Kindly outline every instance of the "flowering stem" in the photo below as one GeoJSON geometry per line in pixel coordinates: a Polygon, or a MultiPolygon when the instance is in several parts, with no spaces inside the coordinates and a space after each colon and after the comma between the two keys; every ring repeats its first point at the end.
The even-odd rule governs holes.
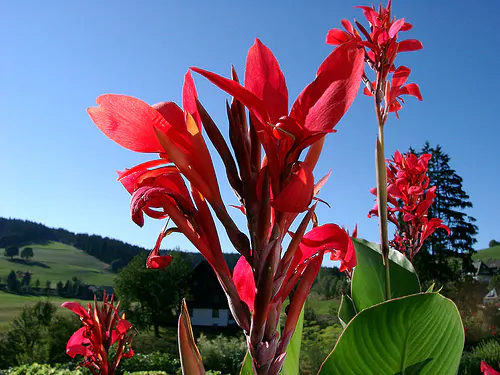
{"type": "Polygon", "coordinates": [[[378,206],[378,211],[380,232],[382,255],[383,261],[385,268],[385,286],[386,300],[391,299],[390,269],[389,262],[389,251],[388,228],[387,197],[387,177],[384,153],[384,116],[381,112],[380,105],[381,100],[379,94],[380,92],[378,88],[375,96],[374,94],[378,125],[378,134],[376,146],[376,167],[378,206]]]}

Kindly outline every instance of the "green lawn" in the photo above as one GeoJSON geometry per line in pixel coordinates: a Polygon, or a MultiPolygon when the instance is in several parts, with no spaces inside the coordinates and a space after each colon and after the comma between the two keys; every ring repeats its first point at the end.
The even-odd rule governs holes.
{"type": "MultiPolygon", "coordinates": [[[[332,315],[334,309],[337,311],[340,305],[340,300],[336,299],[327,300],[323,300],[316,298],[308,298],[306,302],[306,306],[313,309],[317,315],[332,315]]],[[[336,317],[336,311],[335,314],[336,317]]]]}
{"type": "Polygon", "coordinates": [[[480,250],[475,254],[472,256],[473,260],[481,260],[486,261],[484,260],[500,259],[500,245],[499,245],[480,250]]]}
{"type": "MultiPolygon", "coordinates": [[[[19,314],[24,306],[31,306],[37,303],[38,301],[47,299],[47,297],[28,296],[16,295],[0,291],[0,332],[7,330],[9,326],[9,322],[19,314]]],[[[48,297],[49,301],[53,303],[56,307],[60,307],[61,304],[66,301],[79,301],[84,307],[89,302],[70,298],[54,297],[48,297]]],[[[65,313],[72,314],[67,309],[60,308],[61,313],[65,313]]]]}
{"type": "Polygon", "coordinates": [[[54,242],[47,245],[30,245],[33,249],[34,253],[34,257],[31,261],[27,262],[14,258],[14,262],[3,256],[3,249],[0,250],[0,276],[4,281],[11,270],[24,272],[28,271],[32,274],[31,278],[33,286],[38,278],[43,288],[47,280],[52,282],[53,289],[58,281],[65,281],[75,276],[82,280],[88,284],[109,286],[113,285],[114,274],[109,269],[109,265],[86,253],[71,246],[60,243],[54,242]]]}

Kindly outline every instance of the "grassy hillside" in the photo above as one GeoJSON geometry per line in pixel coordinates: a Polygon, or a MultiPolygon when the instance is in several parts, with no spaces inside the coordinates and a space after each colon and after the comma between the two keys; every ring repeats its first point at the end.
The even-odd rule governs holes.
{"type": "MultiPolygon", "coordinates": [[[[24,306],[33,306],[40,300],[46,299],[47,297],[24,296],[12,294],[0,291],[0,332],[7,330],[9,326],[9,322],[13,319],[18,316],[24,306]]],[[[67,309],[59,308],[62,303],[68,301],[79,301],[84,307],[90,301],[83,301],[69,298],[55,297],[50,297],[49,300],[59,309],[57,310],[64,314],[72,314],[67,309]]]]}
{"type": "Polygon", "coordinates": [[[472,256],[473,260],[484,260],[482,261],[489,260],[493,260],[491,259],[499,260],[500,258],[500,245],[498,245],[492,247],[480,250],[475,254],[472,256]]]}
{"type": "Polygon", "coordinates": [[[109,265],[86,253],[71,246],[56,242],[53,242],[47,245],[29,245],[33,248],[34,254],[34,258],[27,262],[21,259],[16,258],[12,261],[4,256],[3,248],[0,251],[0,276],[4,281],[11,270],[24,272],[28,271],[32,274],[31,278],[33,286],[38,278],[41,283],[41,287],[44,287],[47,280],[51,281],[53,289],[58,281],[65,281],[75,276],[82,280],[87,284],[111,286],[113,283],[114,274],[109,270],[109,265]]]}

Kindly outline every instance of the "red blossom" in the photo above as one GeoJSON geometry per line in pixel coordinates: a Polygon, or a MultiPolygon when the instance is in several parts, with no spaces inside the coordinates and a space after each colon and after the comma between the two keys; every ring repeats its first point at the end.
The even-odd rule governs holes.
{"type": "MultiPolygon", "coordinates": [[[[412,153],[408,153],[404,156],[397,150],[392,159],[387,162],[387,185],[388,219],[398,227],[391,244],[394,248],[409,255],[411,260],[423,245],[427,238],[431,236],[437,228],[443,228],[450,234],[450,229],[438,218],[428,218],[428,211],[434,200],[436,187],[429,187],[429,178],[427,174],[430,154],[424,154],[419,157],[412,153]]],[[[369,217],[378,215],[377,204],[369,213],[369,217]]],[[[376,195],[376,189],[371,189],[372,193],[376,195]]]]}
{"type": "Polygon", "coordinates": [[[94,375],[113,375],[122,358],[127,358],[133,356],[133,351],[131,347],[132,339],[134,335],[133,327],[123,316],[119,317],[119,309],[120,303],[114,304],[114,295],[110,299],[105,293],[101,306],[94,298],[94,305],[88,304],[88,309],[83,308],[78,302],[65,302],[61,306],[68,309],[80,316],[83,326],[72,335],[67,344],[66,351],[69,356],[75,358],[77,354],[83,356],[84,360],[80,365],[88,368],[94,375]],[[110,348],[116,343],[115,353],[114,357],[110,357],[110,348]]]}
{"type": "Polygon", "coordinates": [[[356,21],[359,31],[347,20],[343,20],[342,24],[345,30],[333,29],[328,32],[326,39],[326,43],[334,45],[340,45],[350,42],[354,42],[359,46],[366,50],[365,60],[370,69],[374,71],[376,75],[374,82],[370,82],[365,74],[363,78],[366,85],[365,94],[374,95],[384,123],[389,112],[395,112],[399,119],[398,113],[404,102],[400,95],[411,95],[423,100],[418,85],[414,83],[403,86],[407,79],[410,72],[409,68],[403,66],[396,69],[394,62],[398,53],[414,51],[422,49],[422,43],[414,39],[409,39],[398,41],[399,32],[405,32],[411,29],[412,25],[403,19],[397,19],[391,15],[391,0],[385,8],[381,4],[378,9],[374,7],[360,6],[356,7],[363,10],[364,15],[370,26],[368,30],[356,21]],[[392,83],[389,83],[388,77],[389,73],[393,73],[392,83]],[[385,103],[381,103],[385,98],[385,103]]]}
{"type": "MultiPolygon", "coordinates": [[[[204,76],[217,86],[231,95],[249,109],[253,125],[265,151],[274,194],[278,201],[279,211],[288,212],[301,212],[306,210],[312,196],[312,186],[309,182],[305,184],[284,185],[288,192],[280,199],[281,189],[276,188],[282,183],[280,176],[288,169],[295,169],[300,152],[331,131],[348,109],[356,96],[363,71],[363,52],[353,43],[347,43],[334,51],[327,57],[318,70],[316,79],[304,89],[288,112],[288,92],[284,76],[276,59],[270,50],[257,39],[254,45],[250,48],[247,58],[244,86],[235,81],[198,68],[191,68],[196,72],[204,76]],[[302,194],[306,186],[308,191],[303,197],[305,203],[299,204],[287,198],[291,194],[302,194]]],[[[303,167],[299,171],[309,174],[303,167]]]]}
{"type": "MultiPolygon", "coordinates": [[[[89,114],[98,127],[112,140],[132,151],[158,153],[158,158],[118,173],[120,182],[131,195],[131,214],[133,221],[142,227],[145,216],[172,221],[176,226],[165,226],[147,260],[148,268],[164,268],[173,258],[160,252],[162,240],[173,232],[181,232],[191,241],[212,266],[228,298],[233,316],[247,336],[251,357],[273,375],[279,373],[285,357],[286,348],[296,326],[297,320],[320,267],[324,255],[330,253],[331,259],[340,261],[342,270],[350,271],[356,264],[354,247],[347,233],[335,224],[318,225],[314,211],[319,198],[315,197],[326,182],[329,173],[315,184],[313,171],[321,153],[325,135],[331,132],[349,108],[358,92],[363,72],[364,49],[354,41],[347,41],[333,51],[322,63],[315,78],[300,94],[290,109],[285,78],[272,52],[257,39],[248,53],[244,83],[240,84],[234,70],[231,80],[198,68],[192,68],[234,97],[227,106],[230,148],[220,131],[198,99],[190,73],[186,75],[183,91],[183,109],[170,101],[151,106],[137,99],[118,95],[105,95],[97,99],[99,107],[89,109],[89,114]],[[224,165],[228,181],[240,203],[228,205],[237,208],[247,217],[249,238],[239,230],[229,215],[221,196],[211,157],[201,133],[202,126],[224,165]],[[232,243],[241,255],[232,276],[223,255],[212,211],[222,224],[232,243]],[[296,217],[305,210],[304,216],[285,252],[282,243],[296,217]],[[277,332],[282,306],[289,297],[290,305],[282,338],[277,332]],[[311,221],[314,228],[306,233],[311,221]],[[302,151],[308,148],[301,160],[302,151]]],[[[77,336],[77,351],[89,346],[77,336]]],[[[114,336],[127,326],[122,322],[114,336]]]]}

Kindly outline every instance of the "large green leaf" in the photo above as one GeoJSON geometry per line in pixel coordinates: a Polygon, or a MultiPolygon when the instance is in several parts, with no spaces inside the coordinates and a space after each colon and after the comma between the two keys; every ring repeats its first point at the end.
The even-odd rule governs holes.
{"type": "Polygon", "coordinates": [[[342,297],[340,306],[338,312],[338,317],[340,322],[344,328],[345,328],[348,323],[355,317],[356,313],[355,307],[353,301],[349,295],[343,294],[342,297]]]}
{"type": "MultiPolygon", "coordinates": [[[[354,270],[352,280],[352,296],[357,312],[385,301],[385,269],[383,264],[381,251],[379,245],[362,239],[352,239],[356,249],[357,265],[354,270]]],[[[389,257],[390,261],[390,270],[392,299],[418,293],[421,291],[418,277],[410,261],[402,254],[396,250],[390,249],[389,257]]]]}
{"type": "Polygon", "coordinates": [[[303,307],[298,319],[296,327],[294,333],[288,346],[286,351],[286,355],[281,374],[286,375],[299,375],[299,362],[300,352],[302,337],[303,328],[304,312],[304,307],[303,307]]]}
{"type": "Polygon", "coordinates": [[[464,343],[464,331],[458,310],[453,302],[437,293],[422,293],[385,302],[362,311],[350,322],[343,332],[334,349],[322,366],[318,374],[322,375],[455,375],[459,364],[464,343]]]}

